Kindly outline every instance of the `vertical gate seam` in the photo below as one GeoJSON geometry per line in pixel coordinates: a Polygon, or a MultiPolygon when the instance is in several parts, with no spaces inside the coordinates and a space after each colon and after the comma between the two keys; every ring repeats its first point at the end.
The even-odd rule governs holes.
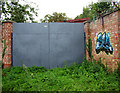
{"type": "Polygon", "coordinates": [[[48,52],[48,58],[49,68],[50,70],[50,24],[48,22],[48,49],[49,47],[48,52]]]}

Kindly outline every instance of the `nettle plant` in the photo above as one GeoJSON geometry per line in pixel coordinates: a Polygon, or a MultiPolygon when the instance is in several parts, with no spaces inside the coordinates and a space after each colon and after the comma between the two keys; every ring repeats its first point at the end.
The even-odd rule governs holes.
{"type": "MultiPolygon", "coordinates": [[[[106,69],[104,65],[102,62],[102,58],[98,58],[100,59],[96,61],[93,57],[92,52],[92,41],[90,37],[88,40],[88,43],[86,43],[86,49],[88,52],[89,58],[91,59],[88,61],[89,60],[84,61],[87,63],[83,65],[86,65],[87,66],[89,62],[90,61],[92,66],[92,68],[90,67],[94,72],[95,70],[95,72],[100,70],[101,67],[105,69],[103,70],[108,70],[106,66],[106,69]]],[[[103,59],[105,59],[104,57],[103,59]]]]}
{"type": "MultiPolygon", "coordinates": [[[[2,36],[2,29],[1,31],[1,39],[0,37],[1,43],[3,43],[2,36]]],[[[2,60],[0,60],[0,67],[2,67],[2,60]]]]}
{"type": "Polygon", "coordinates": [[[2,63],[5,55],[5,53],[7,46],[5,42],[5,39],[3,42],[2,35],[2,29],[1,31],[1,36],[0,40],[1,38],[1,43],[3,43],[4,44],[2,52],[2,60],[0,62],[0,67],[1,67],[5,64],[2,63]]]}
{"type": "MultiPolygon", "coordinates": [[[[4,41],[4,45],[2,53],[2,61],[3,63],[3,61],[5,54],[5,53],[7,46],[5,42],[5,39],[4,41]]],[[[2,68],[4,64],[2,63],[2,68]]]]}
{"type": "Polygon", "coordinates": [[[88,52],[88,54],[91,60],[92,60],[93,57],[92,52],[92,41],[90,37],[88,40],[88,45],[86,42],[86,48],[88,52]]]}

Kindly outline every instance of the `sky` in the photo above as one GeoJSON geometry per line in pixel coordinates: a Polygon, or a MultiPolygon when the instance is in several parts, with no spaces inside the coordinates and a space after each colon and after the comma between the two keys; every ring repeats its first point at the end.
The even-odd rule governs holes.
{"type": "Polygon", "coordinates": [[[77,15],[80,15],[83,11],[83,7],[85,7],[90,4],[92,3],[90,2],[94,2],[94,3],[98,1],[99,0],[29,0],[29,2],[32,2],[36,3],[36,5],[31,3],[29,4],[32,4],[30,5],[39,9],[37,12],[38,12],[38,17],[35,17],[35,20],[39,21],[39,20],[44,18],[44,16],[48,14],[52,14],[54,12],[62,13],[66,13],[67,17],[74,19],[77,15]]]}
{"type": "Polygon", "coordinates": [[[97,2],[97,0],[38,0],[39,2],[39,4],[40,10],[39,10],[41,15],[39,16],[42,17],[46,14],[52,14],[54,12],[59,12],[66,13],[67,16],[71,18],[74,18],[78,15],[82,13],[83,7],[87,6],[89,4],[93,1],[93,2],[97,2]]]}
{"type": "Polygon", "coordinates": [[[38,17],[35,17],[35,20],[39,21],[39,20],[44,18],[44,16],[48,14],[52,14],[54,12],[62,13],[66,13],[67,17],[74,19],[76,16],[82,14],[83,10],[83,7],[85,7],[89,5],[90,3],[91,5],[91,2],[95,3],[99,1],[97,0],[29,0],[29,2],[34,2],[35,4],[36,2],[36,6],[34,3],[33,5],[30,3],[31,5],[31,6],[35,7],[39,9],[37,12],[38,12],[38,17]]]}

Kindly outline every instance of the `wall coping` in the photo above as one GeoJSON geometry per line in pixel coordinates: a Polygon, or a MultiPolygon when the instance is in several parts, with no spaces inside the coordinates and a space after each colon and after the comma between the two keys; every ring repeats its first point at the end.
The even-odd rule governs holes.
{"type": "Polygon", "coordinates": [[[2,24],[5,23],[17,23],[15,21],[7,20],[5,21],[3,21],[2,24]]]}
{"type": "MultiPolygon", "coordinates": [[[[97,20],[101,18],[102,17],[104,17],[111,14],[115,12],[120,11],[120,9],[117,9],[113,11],[105,14],[101,15],[101,17],[96,17],[95,20],[97,20]]],[[[82,23],[84,23],[84,24],[92,22],[92,20],[88,20],[82,23]]]]}

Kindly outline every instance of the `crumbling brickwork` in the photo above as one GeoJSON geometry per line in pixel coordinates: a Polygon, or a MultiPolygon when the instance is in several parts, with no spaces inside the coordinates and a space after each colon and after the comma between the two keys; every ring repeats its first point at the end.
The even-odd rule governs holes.
{"type": "Polygon", "coordinates": [[[4,64],[4,68],[12,66],[11,65],[11,40],[12,26],[12,22],[3,22],[2,27],[2,39],[3,41],[2,46],[2,50],[6,50],[5,51],[3,61],[2,63],[4,64]],[[6,49],[5,49],[5,45],[6,45],[6,49]]]}
{"type": "Polygon", "coordinates": [[[0,22],[0,61],[2,61],[2,33],[1,35],[2,29],[2,24],[0,22]]]}
{"type": "MultiPolygon", "coordinates": [[[[112,13],[106,15],[100,18],[95,20],[95,22],[91,21],[93,22],[86,22],[84,28],[85,33],[86,31],[86,43],[88,43],[88,39],[91,38],[92,42],[92,53],[93,57],[95,60],[99,60],[99,58],[101,58],[103,63],[106,67],[107,64],[107,67],[112,68],[113,72],[114,70],[114,69],[118,67],[117,62],[120,62],[120,10],[116,11],[112,13]],[[111,46],[110,50],[112,47],[113,49],[113,53],[111,53],[111,52],[107,54],[106,51],[103,50],[99,51],[99,53],[96,52],[96,47],[101,44],[99,44],[101,41],[97,40],[99,36],[97,35],[101,35],[102,39],[103,37],[104,39],[106,38],[108,38],[107,41],[108,39],[107,43],[109,40],[109,46],[111,46]],[[106,36],[107,37],[104,38],[105,35],[106,33],[106,36]],[[99,43],[96,42],[98,41],[99,43]]],[[[88,60],[89,58],[88,51],[86,51],[86,56],[88,60]]],[[[108,47],[105,44],[103,39],[103,45],[104,46],[108,47]]],[[[100,46],[101,47],[102,45],[100,46]]]]}
{"type": "MultiPolygon", "coordinates": [[[[99,58],[102,58],[102,61],[104,65],[110,68],[114,71],[114,69],[116,69],[118,67],[117,62],[120,62],[120,10],[116,11],[112,13],[108,14],[101,18],[95,20],[95,22],[91,21],[93,22],[85,22],[84,29],[84,30],[86,33],[86,43],[88,43],[88,39],[91,38],[92,42],[92,53],[93,57],[95,60],[99,60],[99,58]],[[106,50],[101,50],[98,52],[96,50],[97,45],[101,45],[96,42],[102,43],[100,44],[103,44],[102,47],[104,46],[104,48],[103,49],[107,48],[109,53],[106,52],[106,50]],[[106,42],[108,43],[105,43],[105,40],[101,41],[97,39],[99,39],[99,35],[101,35],[101,38],[108,40],[106,42]],[[112,49],[113,47],[113,51],[111,51],[112,49]]],[[[4,68],[6,67],[10,67],[11,65],[11,38],[12,26],[12,22],[3,22],[2,27],[2,41],[3,39],[2,47],[3,45],[2,51],[4,48],[4,40],[7,47],[5,51],[5,55],[3,60],[4,68]]],[[[88,53],[86,50],[86,58],[89,59],[88,53]]]]}

